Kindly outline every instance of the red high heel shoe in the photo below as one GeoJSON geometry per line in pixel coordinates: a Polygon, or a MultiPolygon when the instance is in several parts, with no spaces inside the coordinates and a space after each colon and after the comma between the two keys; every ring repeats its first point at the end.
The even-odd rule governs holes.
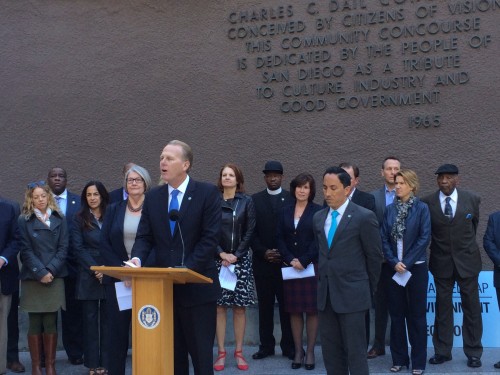
{"type": "Polygon", "coordinates": [[[220,360],[225,360],[219,365],[214,365],[213,367],[215,371],[220,371],[224,370],[225,366],[225,363],[226,351],[218,351],[218,356],[216,359],[215,363],[216,363],[220,360]]]}
{"type": "Polygon", "coordinates": [[[241,370],[245,371],[249,369],[249,365],[245,362],[247,362],[242,353],[242,350],[240,350],[234,352],[234,356],[237,361],[237,367],[240,371],[241,370]],[[242,360],[246,363],[242,364],[238,363],[240,361],[238,360],[242,360]]]}

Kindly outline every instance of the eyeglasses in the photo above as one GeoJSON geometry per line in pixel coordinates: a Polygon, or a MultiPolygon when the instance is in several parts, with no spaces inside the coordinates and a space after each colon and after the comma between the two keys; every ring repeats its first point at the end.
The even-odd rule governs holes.
{"type": "Polygon", "coordinates": [[[143,178],[127,178],[127,183],[130,184],[136,183],[139,184],[144,182],[143,178]]]}
{"type": "Polygon", "coordinates": [[[45,186],[45,181],[41,180],[40,181],[32,182],[27,185],[28,190],[29,189],[33,189],[33,188],[45,186]]]}

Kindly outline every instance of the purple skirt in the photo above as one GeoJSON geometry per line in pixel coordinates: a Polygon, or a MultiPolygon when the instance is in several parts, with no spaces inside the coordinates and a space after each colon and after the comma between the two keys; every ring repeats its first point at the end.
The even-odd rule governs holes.
{"type": "Polygon", "coordinates": [[[315,272],[316,276],[300,279],[284,280],[283,284],[284,290],[284,303],[285,311],[289,313],[317,313],[317,289],[318,273],[317,264],[314,264],[315,272]]]}

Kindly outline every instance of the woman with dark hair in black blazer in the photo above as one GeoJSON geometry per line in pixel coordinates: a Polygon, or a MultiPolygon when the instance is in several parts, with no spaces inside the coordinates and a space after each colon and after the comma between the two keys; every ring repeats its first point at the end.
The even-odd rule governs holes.
{"type": "Polygon", "coordinates": [[[414,195],[419,187],[417,174],[413,170],[403,169],[396,173],[395,180],[396,201],[388,206],[385,211],[381,231],[384,257],[396,274],[402,276],[411,272],[411,276],[404,287],[394,280],[390,280],[388,291],[389,311],[391,318],[390,346],[393,363],[390,372],[398,372],[410,365],[410,358],[408,354],[408,346],[407,331],[411,349],[412,375],[422,375],[426,367],[427,341],[426,303],[427,298],[428,270],[426,260],[426,250],[431,240],[431,221],[428,206],[414,195]]]}
{"type": "MultiPolygon", "coordinates": [[[[284,207],[279,216],[277,231],[277,245],[284,262],[298,270],[304,270],[311,262],[317,272],[318,250],[315,241],[313,227],[313,215],[323,207],[312,202],[315,196],[315,180],[309,173],[301,173],[290,182],[290,192],[295,199],[295,203],[284,207]]],[[[284,292],[285,309],[290,315],[291,325],[295,348],[295,358],[291,365],[292,369],[299,369],[304,361],[306,370],[311,370],[315,368],[314,350],[318,329],[317,300],[317,277],[309,277],[308,278],[284,280],[284,292]],[[304,312],[306,316],[307,351],[304,352],[302,341],[304,325],[304,312]]]]}
{"type": "MultiPolygon", "coordinates": [[[[150,176],[147,170],[135,164],[126,172],[124,180],[124,188],[128,195],[128,199],[110,205],[106,211],[106,215],[103,225],[101,239],[102,255],[106,266],[121,267],[124,261],[129,261],[140,219],[142,215],[142,209],[146,192],[150,189],[152,184],[150,176]]],[[[129,332],[131,320],[131,310],[119,311],[115,288],[115,282],[121,281],[105,276],[103,282],[105,287],[109,334],[106,346],[106,363],[109,375],[123,375],[125,371],[125,366],[129,343],[129,332]]]]}
{"type": "Polygon", "coordinates": [[[90,181],[85,186],[81,194],[81,210],[75,215],[71,238],[73,242],[72,251],[79,264],[76,288],[76,299],[82,300],[84,336],[83,340],[84,364],[89,370],[89,375],[107,374],[105,359],[105,348],[104,343],[107,336],[107,326],[105,296],[105,291],[102,285],[103,274],[96,271],[92,271],[90,267],[104,264],[100,248],[100,241],[101,229],[109,198],[108,192],[102,183],[98,181],[90,181]]]}

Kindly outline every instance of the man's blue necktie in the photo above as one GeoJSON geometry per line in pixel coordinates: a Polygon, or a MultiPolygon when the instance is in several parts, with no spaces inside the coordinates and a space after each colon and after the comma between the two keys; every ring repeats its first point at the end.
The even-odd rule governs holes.
{"type": "Polygon", "coordinates": [[[330,228],[328,234],[328,246],[330,249],[337,227],[337,220],[336,220],[339,214],[339,212],[335,210],[331,212],[332,218],[332,219],[330,228]]]}
{"type": "MultiPolygon", "coordinates": [[[[177,197],[178,196],[179,190],[176,189],[171,192],[171,198],[169,208],[169,212],[175,209],[176,210],[180,209],[179,208],[179,205],[177,197]]],[[[174,233],[176,222],[172,220],[170,220],[170,226],[171,234],[173,235],[174,233]]]]}

